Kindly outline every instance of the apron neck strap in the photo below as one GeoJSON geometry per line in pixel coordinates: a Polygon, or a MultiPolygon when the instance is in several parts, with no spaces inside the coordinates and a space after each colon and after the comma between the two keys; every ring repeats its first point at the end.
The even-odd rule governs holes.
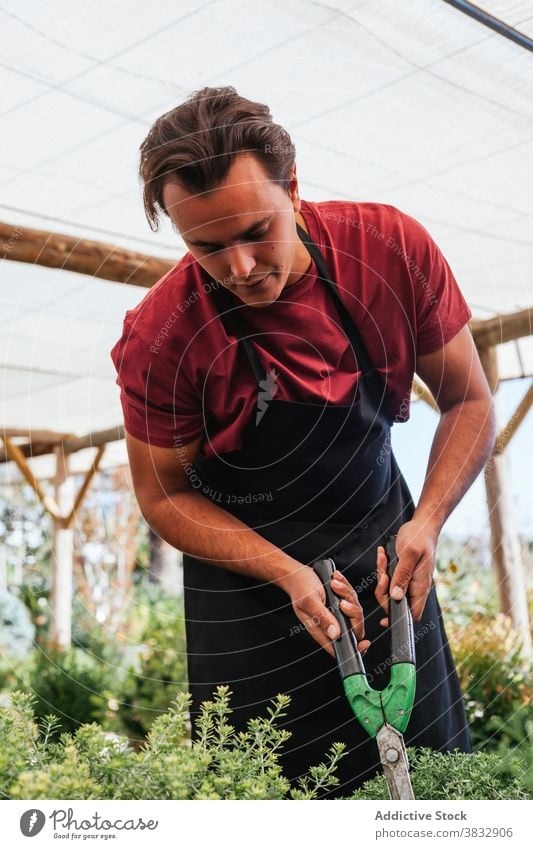
{"type": "Polygon", "coordinates": [[[350,315],[338,293],[337,285],[330,276],[322,253],[311,237],[300,225],[296,224],[298,234],[311,256],[314,260],[319,272],[319,278],[327,283],[332,294],[338,310],[343,328],[354,350],[359,369],[365,377],[372,371],[373,367],[358,329],[353,319],[350,315]]]}
{"type": "MultiPolygon", "coordinates": [[[[336,304],[343,328],[353,348],[359,369],[372,394],[377,409],[382,406],[384,393],[384,385],[381,377],[371,362],[362,339],[355,323],[338,294],[337,286],[330,276],[323,256],[320,250],[309,234],[297,223],[296,226],[298,234],[316,265],[319,272],[319,277],[327,284],[336,304]]],[[[222,286],[216,286],[213,291],[219,312],[223,320],[242,344],[258,384],[266,379],[266,374],[250,337],[246,332],[239,314],[240,309],[230,297],[230,293],[222,286]]]]}

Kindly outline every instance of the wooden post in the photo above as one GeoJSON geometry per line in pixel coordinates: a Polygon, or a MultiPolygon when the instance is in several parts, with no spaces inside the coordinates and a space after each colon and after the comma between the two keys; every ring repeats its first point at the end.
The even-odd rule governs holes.
{"type": "Polygon", "coordinates": [[[58,505],[62,515],[53,518],[52,555],[51,626],[50,640],[51,646],[58,649],[67,649],[71,644],[72,599],[73,577],[73,530],[68,525],[66,519],[72,509],[75,496],[75,482],[73,477],[69,475],[69,459],[58,445],[54,450],[56,461],[55,488],[55,500],[58,505]]]}
{"type": "MultiPolygon", "coordinates": [[[[511,618],[513,625],[521,635],[525,652],[531,652],[531,639],[524,570],[520,540],[514,524],[510,483],[508,471],[508,459],[505,452],[499,453],[494,451],[485,468],[485,482],[491,532],[492,561],[495,572],[500,602],[500,610],[511,618]]],[[[497,392],[499,381],[496,348],[492,347],[480,350],[480,358],[492,392],[494,397],[497,392]]]]}

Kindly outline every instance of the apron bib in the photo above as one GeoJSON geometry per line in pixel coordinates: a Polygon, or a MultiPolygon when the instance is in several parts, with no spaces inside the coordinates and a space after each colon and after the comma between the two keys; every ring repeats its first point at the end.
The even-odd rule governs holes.
{"type": "MultiPolygon", "coordinates": [[[[211,458],[196,457],[192,486],[300,562],[309,565],[318,558],[331,556],[357,592],[365,617],[365,636],[373,642],[364,658],[369,680],[375,690],[385,687],[389,677],[389,633],[378,623],[384,614],[375,598],[377,546],[409,520],[414,511],[413,501],[390,448],[391,419],[384,410],[384,382],[372,365],[357,328],[341,300],[319,248],[298,224],[298,235],[310,253],[331,295],[354,355],[354,372],[360,371],[351,405],[338,405],[272,400],[257,424],[254,415],[243,432],[241,449],[211,458]]],[[[320,798],[346,796],[381,769],[376,745],[357,722],[345,697],[335,661],[313,640],[294,614],[288,595],[277,587],[183,555],[184,587],[189,686],[193,737],[201,700],[210,699],[217,684],[230,685],[233,726],[244,730],[248,719],[265,712],[268,702],[280,692],[292,697],[283,726],[292,733],[279,756],[285,775],[292,783],[311,766],[323,760],[333,741],[345,742],[347,753],[336,770],[341,783],[320,798]]],[[[472,751],[463,701],[433,585],[421,620],[414,625],[418,688],[410,722],[404,737],[407,745],[427,746],[440,751],[472,751]]],[[[231,327],[248,359],[258,385],[258,399],[268,380],[253,344],[239,321],[239,310],[222,287],[212,290],[225,327],[231,327]]]]}

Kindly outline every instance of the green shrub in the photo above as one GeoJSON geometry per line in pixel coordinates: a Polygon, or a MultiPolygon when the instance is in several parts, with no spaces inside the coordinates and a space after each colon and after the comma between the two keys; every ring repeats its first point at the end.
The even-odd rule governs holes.
{"type": "Polygon", "coordinates": [[[189,696],[181,692],[171,710],[155,719],[143,750],[134,752],[123,738],[106,733],[95,724],[83,726],[73,734],[62,734],[58,742],[54,742],[56,728],[50,719],[43,721],[39,734],[32,708],[32,697],[21,693],[12,694],[12,706],[0,709],[0,794],[9,799],[204,799],[315,799],[319,788],[331,787],[339,782],[334,773],[342,751],[340,743],[333,746],[324,763],[314,767],[292,788],[282,774],[278,761],[279,750],[291,734],[275,725],[284,714],[290,698],[281,694],[274,700],[266,716],[250,720],[246,732],[236,732],[228,721],[231,712],[228,688],[218,687],[213,701],[203,702],[199,739],[191,744],[187,738],[189,696]]]}
{"type": "MultiPolygon", "coordinates": [[[[431,800],[525,799],[530,798],[527,787],[520,776],[521,765],[519,757],[515,759],[514,767],[515,772],[507,774],[501,770],[501,759],[497,754],[489,753],[466,754],[457,752],[451,753],[440,753],[424,748],[417,749],[409,748],[408,752],[413,790],[416,799],[431,800]]],[[[385,779],[383,775],[379,775],[364,784],[351,798],[360,800],[365,799],[381,800],[389,798],[385,779]]]]}
{"type": "Polygon", "coordinates": [[[31,690],[35,695],[35,713],[40,720],[52,712],[60,716],[63,730],[74,731],[82,723],[99,722],[106,730],[124,733],[138,740],[145,738],[155,719],[169,708],[177,691],[186,689],[186,647],[182,599],[165,595],[159,587],[137,588],[129,620],[113,638],[99,627],[84,633],[84,647],[77,645],[66,651],[48,651],[39,647],[22,663],[11,655],[0,655],[0,691],[31,690]]]}
{"type": "Polygon", "coordinates": [[[498,746],[498,752],[500,759],[499,771],[508,776],[518,777],[521,782],[526,786],[529,792],[533,794],[533,716],[530,704],[520,707],[516,712],[507,722],[503,730],[498,746]]]}
{"type": "Polygon", "coordinates": [[[74,731],[83,723],[112,721],[115,717],[112,708],[115,703],[114,692],[116,685],[116,677],[114,668],[100,658],[92,655],[82,649],[74,647],[66,651],[53,651],[35,650],[28,676],[28,687],[34,695],[34,708],[37,719],[43,719],[52,713],[59,717],[63,730],[74,731]]]}
{"type": "Polygon", "coordinates": [[[530,703],[530,687],[527,680],[528,666],[522,654],[520,637],[512,627],[509,619],[501,614],[490,616],[476,614],[466,626],[450,623],[447,628],[464,697],[466,710],[474,746],[488,751],[497,749],[507,723],[516,712],[530,703]]]}
{"type": "MultiPolygon", "coordinates": [[[[57,721],[49,717],[36,724],[31,694],[12,693],[10,706],[0,708],[0,795],[10,799],[314,799],[320,789],[333,787],[339,783],[334,773],[339,759],[344,756],[342,743],[333,744],[323,763],[311,768],[292,788],[282,773],[278,760],[280,750],[291,735],[277,725],[290,701],[289,696],[279,695],[267,710],[267,715],[250,720],[246,731],[236,732],[229,721],[231,713],[228,687],[218,687],[212,701],[203,702],[199,728],[199,738],[191,743],[187,737],[189,696],[181,692],[170,710],[155,720],[146,742],[140,751],[131,750],[125,738],[105,732],[97,724],[83,725],[74,733],[64,733],[57,739],[57,721]]],[[[427,749],[410,749],[409,753],[415,797],[421,799],[529,799],[522,775],[522,764],[517,758],[510,773],[502,768],[497,754],[440,754],[427,749]]],[[[384,776],[378,776],[367,783],[353,795],[352,799],[388,799],[384,776]]]]}
{"type": "Polygon", "coordinates": [[[119,717],[122,725],[129,735],[138,738],[146,736],[156,718],[169,708],[177,692],[187,688],[186,648],[183,603],[182,598],[164,596],[156,589],[150,589],[137,596],[135,610],[137,637],[139,645],[125,655],[122,662],[125,670],[119,693],[119,717]]]}

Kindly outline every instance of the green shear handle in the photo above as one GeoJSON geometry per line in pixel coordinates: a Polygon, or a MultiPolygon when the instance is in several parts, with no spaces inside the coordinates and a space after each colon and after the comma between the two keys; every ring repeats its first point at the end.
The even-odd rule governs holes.
{"type": "MultiPolygon", "coordinates": [[[[412,617],[406,596],[399,601],[389,598],[388,612],[391,637],[390,660],[390,682],[383,690],[374,690],[369,684],[365,668],[349,619],[344,615],[339,606],[340,598],[331,590],[330,582],[336,566],[330,557],[313,562],[313,568],[324,585],[328,606],[340,625],[341,634],[334,642],[335,655],[347,698],[356,717],[371,737],[375,737],[386,722],[402,734],[408,725],[414,701],[416,682],[415,654],[412,617]]],[[[390,536],[385,545],[387,555],[389,580],[393,576],[397,563],[395,536],[390,536]]]]}

